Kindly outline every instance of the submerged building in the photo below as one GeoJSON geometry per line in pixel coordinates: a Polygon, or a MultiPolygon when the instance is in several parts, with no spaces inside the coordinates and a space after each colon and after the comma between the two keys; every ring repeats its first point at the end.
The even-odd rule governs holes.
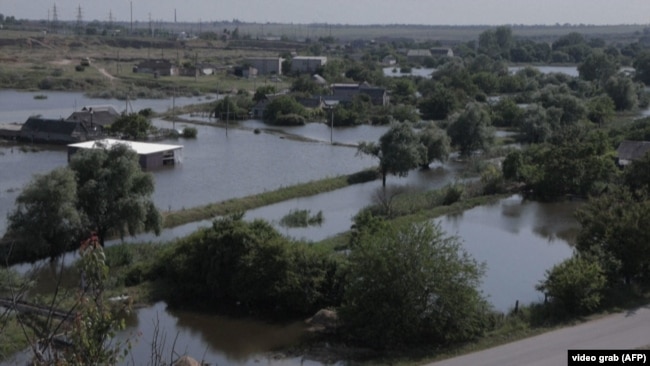
{"type": "Polygon", "coordinates": [[[79,149],[108,149],[117,144],[124,144],[137,153],[139,157],[139,163],[143,170],[154,170],[159,168],[173,166],[182,163],[182,145],[173,145],[149,143],[110,139],[104,139],[102,140],[90,141],[68,145],[68,162],[71,158],[79,149]]]}

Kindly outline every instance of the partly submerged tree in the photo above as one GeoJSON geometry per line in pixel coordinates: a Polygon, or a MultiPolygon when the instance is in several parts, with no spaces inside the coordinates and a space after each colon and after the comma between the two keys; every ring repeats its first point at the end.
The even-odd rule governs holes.
{"type": "Polygon", "coordinates": [[[464,251],[458,239],[454,237],[447,237],[437,224],[423,223],[399,230],[387,225],[372,226],[373,230],[361,230],[357,236],[357,242],[351,252],[347,283],[341,313],[342,319],[350,334],[373,347],[380,348],[435,342],[441,343],[466,341],[481,333],[485,328],[485,316],[489,310],[489,306],[478,289],[484,270],[484,265],[480,264],[464,251]]]}
{"type": "Polygon", "coordinates": [[[480,105],[476,104],[469,104],[461,114],[456,117],[449,127],[447,131],[451,139],[452,144],[457,146],[462,156],[469,156],[475,151],[484,149],[491,145],[494,138],[494,129],[492,128],[490,116],[486,109],[480,105]]]}
{"type": "Polygon", "coordinates": [[[110,148],[104,149],[81,150],[72,157],[69,167],[76,173],[77,181],[77,188],[78,206],[88,220],[90,229],[96,231],[100,242],[103,247],[107,235],[113,232],[123,237],[126,233],[133,235],[142,230],[153,231],[158,234],[161,227],[161,217],[151,198],[154,188],[154,181],[152,175],[141,170],[136,153],[124,144],[117,144],[110,148]]]}
{"type": "Polygon", "coordinates": [[[386,186],[386,178],[388,174],[393,174],[402,177],[407,176],[410,170],[416,168],[423,162],[426,157],[426,149],[408,122],[399,124],[394,124],[385,134],[381,136],[378,144],[373,142],[361,142],[358,147],[358,152],[374,156],[379,159],[379,166],[382,176],[382,186],[386,186]]]}
{"type": "Polygon", "coordinates": [[[24,188],[21,194],[17,197],[15,210],[8,216],[8,236],[21,245],[14,247],[14,256],[21,260],[28,260],[46,257],[53,259],[71,248],[78,238],[82,224],[81,216],[76,208],[77,200],[76,194],[77,188],[74,172],[66,168],[58,168],[47,174],[38,176],[24,188]]]}
{"type": "Polygon", "coordinates": [[[450,140],[445,131],[440,129],[431,123],[421,131],[418,135],[420,141],[427,151],[421,162],[421,168],[428,168],[431,163],[436,160],[443,162],[447,160],[450,152],[450,140]]]}

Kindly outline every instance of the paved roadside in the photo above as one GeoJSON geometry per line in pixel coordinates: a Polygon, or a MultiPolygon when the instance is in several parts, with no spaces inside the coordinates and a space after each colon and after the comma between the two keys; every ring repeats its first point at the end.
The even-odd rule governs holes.
{"type": "Polygon", "coordinates": [[[562,366],[568,364],[567,355],[567,349],[635,349],[647,346],[650,341],[650,304],[631,311],[615,314],[574,326],[560,329],[512,343],[430,364],[427,366],[562,366]]]}

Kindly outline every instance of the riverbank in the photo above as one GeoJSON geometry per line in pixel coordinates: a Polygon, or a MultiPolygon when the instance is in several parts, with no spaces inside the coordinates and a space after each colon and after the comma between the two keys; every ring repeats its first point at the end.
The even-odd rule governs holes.
{"type": "Polygon", "coordinates": [[[244,212],[248,210],[295,198],[310,196],[343,188],[349,185],[363,183],[376,180],[378,176],[376,169],[369,169],[348,175],[344,175],[280,188],[276,190],[248,196],[205,205],[188,209],[163,213],[163,227],[170,228],[184,224],[213,218],[237,212],[244,212]]]}

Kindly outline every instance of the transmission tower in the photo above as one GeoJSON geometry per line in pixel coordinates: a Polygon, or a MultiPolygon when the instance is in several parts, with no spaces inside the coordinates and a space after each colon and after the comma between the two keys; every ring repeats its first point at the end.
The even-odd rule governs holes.
{"type": "Polygon", "coordinates": [[[82,34],[83,23],[83,19],[82,10],[81,6],[79,4],[78,8],[76,20],[76,28],[77,34],[82,34]]]}
{"type": "Polygon", "coordinates": [[[112,30],[114,18],[113,17],[112,10],[109,10],[109,15],[108,19],[109,25],[108,23],[109,28],[111,28],[112,30]]]}
{"type": "Polygon", "coordinates": [[[55,33],[58,25],[58,16],[56,4],[55,2],[53,6],[52,19],[52,29],[55,33]]]}

